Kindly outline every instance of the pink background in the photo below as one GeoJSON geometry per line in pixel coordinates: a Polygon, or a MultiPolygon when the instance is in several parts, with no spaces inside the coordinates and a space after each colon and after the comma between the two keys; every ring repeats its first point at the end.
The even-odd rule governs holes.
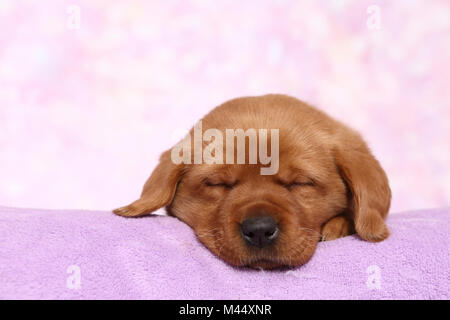
{"type": "Polygon", "coordinates": [[[362,132],[389,175],[394,197],[391,211],[446,206],[450,204],[450,1],[349,1],[205,1],[170,0],[166,1],[36,1],[0,0],[0,205],[24,207],[110,209],[135,199],[162,151],[170,147],[197,120],[216,105],[236,96],[270,93],[286,93],[312,103],[362,132]],[[72,3],[80,8],[80,25],[73,18],[72,3]],[[375,21],[370,5],[378,5],[380,24],[375,21]]]}

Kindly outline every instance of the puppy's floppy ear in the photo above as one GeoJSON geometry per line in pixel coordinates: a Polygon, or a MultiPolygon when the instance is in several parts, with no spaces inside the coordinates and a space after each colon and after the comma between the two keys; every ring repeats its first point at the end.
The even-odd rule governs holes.
{"type": "Polygon", "coordinates": [[[347,146],[339,146],[334,149],[335,160],[341,175],[348,187],[350,192],[350,210],[353,216],[354,223],[357,234],[363,239],[374,242],[381,241],[388,237],[389,231],[384,221],[389,211],[391,198],[391,192],[386,174],[378,162],[360,137],[355,137],[356,139],[352,141],[346,140],[347,146]]]}
{"type": "Polygon", "coordinates": [[[145,184],[140,198],[129,205],[113,210],[113,212],[121,216],[134,217],[146,215],[162,207],[169,205],[175,194],[177,185],[181,178],[183,173],[183,165],[181,164],[176,165],[171,160],[171,155],[170,150],[162,154],[159,163],[145,184]]]}

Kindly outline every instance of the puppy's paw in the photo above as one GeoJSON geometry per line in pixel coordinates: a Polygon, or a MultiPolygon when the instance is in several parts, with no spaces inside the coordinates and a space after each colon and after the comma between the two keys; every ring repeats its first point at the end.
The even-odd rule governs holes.
{"type": "Polygon", "coordinates": [[[134,211],[130,204],[127,206],[121,207],[114,210],[112,211],[116,214],[122,216],[131,216],[135,215],[133,213],[134,211]]]}
{"type": "Polygon", "coordinates": [[[358,219],[356,226],[356,231],[359,236],[363,239],[372,242],[377,242],[381,241],[385,239],[389,236],[389,231],[383,219],[378,212],[374,211],[369,214],[366,214],[363,219],[358,219]]]}
{"type": "Polygon", "coordinates": [[[126,217],[133,217],[142,216],[150,213],[153,210],[150,210],[144,201],[138,200],[131,204],[114,210],[113,211],[115,214],[126,217]]]}
{"type": "Polygon", "coordinates": [[[321,241],[326,241],[333,240],[350,235],[355,233],[353,222],[345,218],[345,217],[341,215],[333,218],[326,222],[322,227],[321,232],[322,236],[321,241]]]}

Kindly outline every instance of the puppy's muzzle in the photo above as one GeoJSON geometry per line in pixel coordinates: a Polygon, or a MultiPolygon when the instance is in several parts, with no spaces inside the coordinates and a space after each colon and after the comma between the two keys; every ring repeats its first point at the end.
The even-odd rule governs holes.
{"type": "Polygon", "coordinates": [[[270,216],[264,216],[260,217],[253,217],[245,219],[242,223],[240,227],[241,231],[241,235],[247,244],[257,247],[262,248],[267,246],[274,242],[274,240],[278,237],[279,231],[278,225],[274,218],[270,216]]]}

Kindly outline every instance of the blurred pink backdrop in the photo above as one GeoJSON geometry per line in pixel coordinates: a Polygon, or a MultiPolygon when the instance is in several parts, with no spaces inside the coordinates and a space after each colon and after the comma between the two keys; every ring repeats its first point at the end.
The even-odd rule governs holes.
{"type": "Polygon", "coordinates": [[[197,120],[215,106],[236,96],[285,93],[312,103],[361,132],[388,173],[393,191],[392,211],[450,206],[450,1],[363,1],[359,0],[301,1],[201,1],[197,0],[141,1],[42,1],[0,0],[0,171],[0,205],[23,207],[111,209],[135,199],[162,151],[169,148],[197,120]]]}

